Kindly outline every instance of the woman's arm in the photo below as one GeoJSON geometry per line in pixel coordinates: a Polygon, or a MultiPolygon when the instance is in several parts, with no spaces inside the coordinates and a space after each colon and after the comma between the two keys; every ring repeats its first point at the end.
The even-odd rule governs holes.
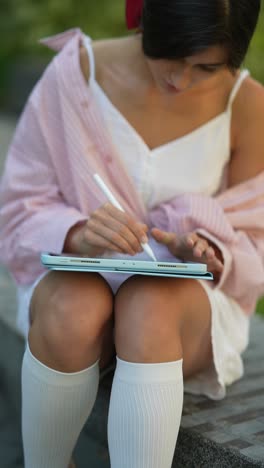
{"type": "Polygon", "coordinates": [[[231,187],[254,177],[264,170],[264,87],[259,83],[250,78],[245,80],[233,104],[231,133],[232,147],[232,156],[228,172],[228,187],[231,187]]]}
{"type": "Polygon", "coordinates": [[[218,248],[222,254],[224,267],[218,282],[217,287],[223,290],[227,294],[235,298],[248,313],[253,311],[257,299],[264,291],[264,237],[263,230],[264,208],[264,172],[259,177],[252,180],[248,183],[241,183],[239,188],[235,187],[222,193],[219,197],[214,198],[203,194],[193,193],[180,195],[168,202],[163,203],[151,211],[150,216],[151,224],[163,231],[174,232],[179,236],[195,231],[198,235],[203,237],[218,248]]]}

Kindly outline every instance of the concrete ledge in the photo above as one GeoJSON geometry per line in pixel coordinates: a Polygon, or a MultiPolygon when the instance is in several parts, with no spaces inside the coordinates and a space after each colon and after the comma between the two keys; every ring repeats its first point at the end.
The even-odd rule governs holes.
{"type": "MultiPolygon", "coordinates": [[[[232,386],[228,391],[227,397],[222,401],[214,402],[203,397],[185,394],[182,423],[175,454],[173,467],[192,468],[202,467],[211,468],[235,468],[244,467],[250,468],[264,466],[263,433],[264,435],[263,400],[264,388],[263,367],[256,372],[257,361],[252,367],[252,359],[259,351],[258,364],[260,364],[261,344],[260,340],[264,330],[264,321],[254,316],[252,327],[252,344],[245,355],[246,369],[246,374],[243,379],[232,386]]],[[[99,395],[93,412],[83,431],[89,438],[99,441],[102,446],[107,447],[107,437],[106,430],[107,418],[113,371],[101,381],[99,395]]]]}

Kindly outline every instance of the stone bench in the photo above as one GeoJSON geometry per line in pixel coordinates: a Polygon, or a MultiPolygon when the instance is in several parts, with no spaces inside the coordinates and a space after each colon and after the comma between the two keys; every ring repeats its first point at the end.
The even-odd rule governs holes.
{"type": "MultiPolygon", "coordinates": [[[[250,345],[244,356],[245,364],[245,377],[228,389],[227,396],[224,400],[218,402],[212,401],[204,397],[185,394],[182,422],[173,467],[181,468],[214,468],[264,467],[264,362],[263,358],[264,346],[264,320],[256,316],[252,320],[250,345]]],[[[23,468],[23,463],[20,426],[20,368],[25,344],[15,327],[15,311],[16,303],[13,284],[4,268],[0,266],[0,371],[0,466],[4,468],[23,468]]],[[[78,468],[110,468],[107,446],[107,417],[111,385],[114,369],[105,376],[101,375],[101,379],[98,397],[92,415],[82,431],[75,453],[78,468]]]]}

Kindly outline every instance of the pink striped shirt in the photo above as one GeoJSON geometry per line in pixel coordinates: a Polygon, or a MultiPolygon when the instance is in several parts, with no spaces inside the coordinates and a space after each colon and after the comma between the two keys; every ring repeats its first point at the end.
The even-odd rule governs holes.
{"type": "Polygon", "coordinates": [[[106,201],[91,175],[96,172],[101,174],[126,210],[137,218],[153,226],[179,233],[195,230],[214,242],[222,251],[224,259],[224,269],[219,283],[212,286],[220,289],[235,299],[248,314],[253,312],[257,298],[264,293],[264,172],[257,177],[221,193],[215,197],[194,193],[180,195],[156,207],[147,213],[123,164],[107,134],[99,108],[83,77],[79,62],[79,46],[84,36],[78,28],[42,41],[60,52],[55,57],[33,90],[18,124],[8,155],[1,183],[0,218],[0,259],[7,267],[18,284],[31,284],[43,271],[39,258],[41,251],[61,252],[68,230],[79,221],[87,219],[92,211],[106,201]]]}

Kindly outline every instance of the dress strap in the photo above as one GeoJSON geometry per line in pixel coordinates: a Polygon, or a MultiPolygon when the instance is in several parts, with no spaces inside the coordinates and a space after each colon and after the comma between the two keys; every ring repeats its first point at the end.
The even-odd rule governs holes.
{"type": "Polygon", "coordinates": [[[92,80],[94,81],[95,79],[95,60],[92,45],[92,41],[90,37],[88,36],[84,36],[83,43],[83,44],[86,49],[89,59],[90,70],[90,74],[89,81],[92,80]]]}
{"type": "Polygon", "coordinates": [[[246,70],[242,70],[237,80],[236,81],[230,94],[227,107],[230,108],[244,80],[248,75],[249,77],[249,71],[245,69],[246,70]]]}

